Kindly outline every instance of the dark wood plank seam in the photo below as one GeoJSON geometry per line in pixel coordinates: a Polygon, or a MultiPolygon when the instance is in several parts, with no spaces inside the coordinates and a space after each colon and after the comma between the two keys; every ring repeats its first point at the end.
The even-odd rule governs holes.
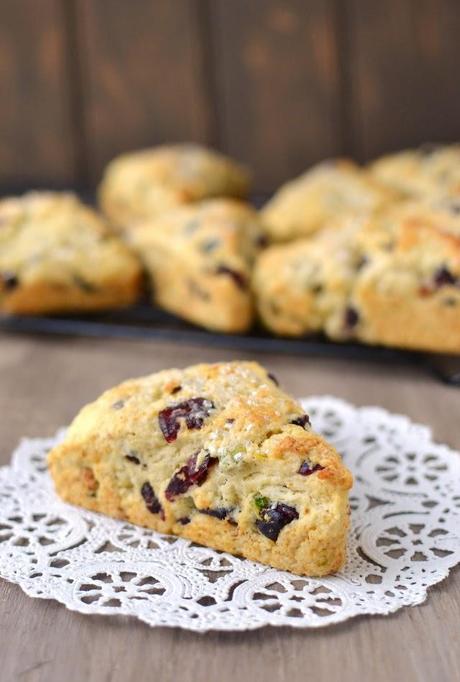
{"type": "Polygon", "coordinates": [[[197,24],[197,31],[200,43],[201,63],[201,73],[203,85],[203,92],[207,109],[207,141],[209,145],[219,148],[222,142],[223,134],[219,112],[219,97],[217,80],[219,70],[218,55],[215,32],[216,22],[214,21],[212,0],[195,0],[194,7],[197,24]]]}
{"type": "Polygon", "coordinates": [[[334,16],[337,51],[338,84],[339,128],[338,135],[341,155],[356,157],[360,155],[355,131],[356,121],[353,116],[353,77],[351,72],[350,49],[350,41],[353,19],[352,5],[339,0],[334,0],[333,8],[334,16]]]}
{"type": "Polygon", "coordinates": [[[74,177],[78,189],[87,190],[90,185],[89,153],[86,120],[86,104],[84,80],[85,76],[82,54],[82,43],[79,24],[79,14],[77,8],[77,0],[60,0],[65,39],[65,54],[67,78],[67,93],[71,128],[74,163],[74,177]]]}

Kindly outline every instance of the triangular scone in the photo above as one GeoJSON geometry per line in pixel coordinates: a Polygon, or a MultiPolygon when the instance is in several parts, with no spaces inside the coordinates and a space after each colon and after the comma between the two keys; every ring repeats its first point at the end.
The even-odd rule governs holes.
{"type": "Polygon", "coordinates": [[[422,203],[409,203],[382,216],[381,224],[359,235],[365,263],[359,272],[352,290],[349,305],[355,312],[356,323],[353,330],[355,337],[367,343],[444,353],[460,354],[460,220],[457,203],[446,200],[430,206],[422,203]],[[376,246],[375,235],[379,229],[379,240],[385,231],[387,235],[386,243],[376,246]]]}
{"type": "Polygon", "coordinates": [[[345,339],[349,337],[346,321],[349,297],[358,271],[362,264],[362,255],[356,240],[356,233],[360,230],[363,220],[359,217],[344,219],[310,237],[271,246],[257,258],[252,277],[252,284],[259,316],[266,327],[278,335],[299,336],[324,331],[335,339],[345,339]]]}
{"type": "Polygon", "coordinates": [[[124,154],[116,158],[107,166],[99,191],[99,197],[101,208],[116,228],[124,231],[128,230],[140,220],[151,219],[174,206],[191,203],[213,197],[246,197],[250,182],[250,177],[246,168],[229,158],[215,151],[196,144],[166,145],[124,154]]]}
{"type": "Polygon", "coordinates": [[[308,236],[325,227],[332,221],[345,215],[357,215],[377,210],[395,198],[395,193],[377,181],[372,175],[348,159],[337,159],[318,164],[299,177],[288,182],[280,188],[262,209],[262,216],[272,241],[285,241],[308,236]]]}
{"type": "Polygon", "coordinates": [[[69,193],[31,192],[21,197],[3,199],[0,203],[0,310],[21,314],[39,314],[68,311],[103,309],[129,305],[134,302],[139,295],[142,278],[140,262],[119,239],[110,232],[101,218],[90,208],[81,203],[75,195],[69,193]]]}
{"type": "Polygon", "coordinates": [[[251,266],[256,255],[264,244],[265,236],[257,212],[248,205],[229,199],[214,199],[188,206],[184,206],[165,212],[155,220],[146,222],[131,231],[129,242],[141,258],[150,276],[154,301],[166,310],[208,329],[225,332],[240,332],[248,329],[253,317],[253,302],[250,287],[251,266]]]}
{"type": "Polygon", "coordinates": [[[49,466],[58,493],[66,501],[162,532],[182,536],[205,545],[300,574],[322,575],[337,571],[344,563],[348,524],[348,492],[353,480],[336,451],[320,436],[311,431],[308,417],[296,402],[279,389],[274,379],[258,363],[234,362],[169,370],[125,383],[104,393],[97,401],[83,408],[70,427],[64,442],[49,454],[49,466]]]}

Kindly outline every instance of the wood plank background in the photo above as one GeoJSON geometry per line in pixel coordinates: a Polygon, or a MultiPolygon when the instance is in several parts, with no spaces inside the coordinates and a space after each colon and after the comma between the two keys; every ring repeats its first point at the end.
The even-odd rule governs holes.
{"type": "Polygon", "coordinates": [[[0,191],[31,186],[60,186],[94,187],[106,162],[120,151],[168,141],[194,140],[215,146],[250,164],[256,173],[256,191],[267,192],[321,158],[348,153],[363,161],[383,152],[427,141],[451,141],[460,139],[460,89],[457,82],[460,63],[460,3],[456,0],[348,0],[135,0],[1,0],[0,15],[0,191]]]}

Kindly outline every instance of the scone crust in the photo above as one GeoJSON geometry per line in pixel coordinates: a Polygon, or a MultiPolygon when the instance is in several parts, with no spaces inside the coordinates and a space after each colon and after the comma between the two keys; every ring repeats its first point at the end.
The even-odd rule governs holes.
{"type": "Polygon", "coordinates": [[[303,417],[300,406],[280,390],[257,363],[226,363],[213,365],[200,365],[183,370],[170,370],[137,380],[129,381],[107,392],[94,403],[85,407],[74,421],[64,442],[49,454],[49,466],[57,491],[66,501],[163,532],[175,534],[212,547],[300,574],[321,575],[337,571],[345,560],[348,523],[348,491],[353,480],[335,450],[316,434],[292,421],[303,417]],[[167,444],[158,424],[158,414],[173,403],[195,396],[197,391],[213,403],[214,411],[205,418],[201,429],[190,429],[182,422],[176,441],[167,444]],[[212,460],[206,479],[170,501],[167,491],[177,471],[197,448],[203,448],[212,460]],[[298,517],[283,525],[275,541],[260,532],[256,524],[260,510],[256,501],[270,499],[297,513],[298,517]],[[161,513],[149,512],[140,490],[148,480],[161,507],[161,513]],[[304,460],[316,469],[310,476],[300,475],[298,470],[304,460]]]}
{"type": "Polygon", "coordinates": [[[166,145],[125,154],[113,160],[106,168],[99,190],[99,202],[102,210],[117,230],[128,231],[140,221],[154,218],[166,210],[179,205],[191,203],[213,197],[227,197],[242,198],[247,196],[250,183],[250,174],[244,166],[217,152],[195,144],[166,145]]]}
{"type": "Polygon", "coordinates": [[[18,198],[8,198],[0,201],[0,311],[17,314],[41,314],[70,311],[89,311],[130,305],[139,297],[142,279],[142,269],[139,261],[121,241],[111,233],[99,216],[70,193],[32,192],[18,198]]]}

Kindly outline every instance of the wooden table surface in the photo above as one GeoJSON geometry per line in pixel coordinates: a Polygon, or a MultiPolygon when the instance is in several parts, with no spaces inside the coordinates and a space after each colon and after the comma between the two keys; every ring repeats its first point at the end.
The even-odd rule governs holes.
{"type": "MultiPolygon", "coordinates": [[[[29,598],[16,586],[0,580],[0,679],[4,682],[16,680],[28,682],[141,682],[145,680],[163,682],[260,682],[340,681],[406,682],[419,681],[454,682],[460,679],[460,597],[459,572],[454,570],[448,579],[431,590],[426,604],[383,617],[362,617],[319,631],[296,631],[289,628],[265,628],[254,632],[199,635],[175,629],[152,629],[133,620],[71,613],[55,602],[29,598]]],[[[255,358],[255,354],[133,341],[53,339],[0,336],[0,463],[6,463],[20,436],[47,436],[71,420],[78,408],[118,381],[172,366],[184,366],[195,362],[255,358]]],[[[460,389],[445,387],[421,371],[411,368],[393,368],[342,360],[293,358],[266,354],[257,358],[276,374],[285,389],[298,396],[333,393],[358,405],[376,404],[432,426],[436,439],[460,449],[460,389]]]]}

